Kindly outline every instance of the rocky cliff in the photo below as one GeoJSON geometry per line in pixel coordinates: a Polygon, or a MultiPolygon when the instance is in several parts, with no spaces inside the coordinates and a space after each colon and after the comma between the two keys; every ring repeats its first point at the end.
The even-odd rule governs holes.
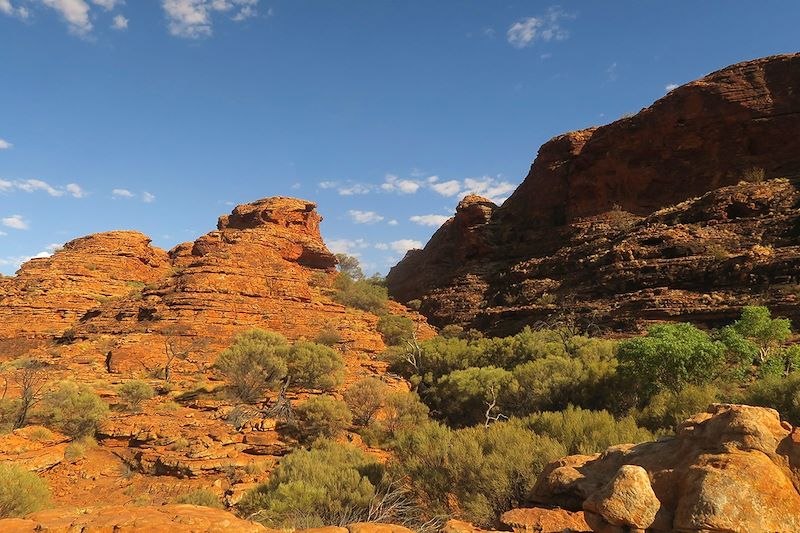
{"type": "Polygon", "coordinates": [[[753,298],[784,308],[799,319],[793,297],[798,238],[795,186],[800,170],[800,53],[766,58],[735,65],[678,88],[637,115],[604,126],[558,136],[543,146],[524,182],[501,207],[475,196],[464,198],[453,217],[440,228],[423,250],[410,252],[388,275],[389,292],[399,301],[422,300],[422,311],[435,325],[453,323],[504,334],[555,316],[568,305],[588,321],[608,327],[633,328],[654,319],[721,321],[735,316],[740,306],[753,298]]]}

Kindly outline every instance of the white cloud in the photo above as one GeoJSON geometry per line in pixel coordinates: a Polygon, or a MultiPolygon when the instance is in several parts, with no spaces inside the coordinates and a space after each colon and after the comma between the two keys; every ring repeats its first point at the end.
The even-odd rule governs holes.
{"type": "Polygon", "coordinates": [[[0,192],[10,192],[16,190],[31,193],[39,191],[43,191],[53,197],[60,197],[67,194],[76,198],[81,198],[85,196],[85,192],[78,184],[72,183],[68,184],[64,187],[55,187],[44,181],[38,179],[16,180],[12,181],[0,179],[0,192]]]}
{"type": "Polygon", "coordinates": [[[556,7],[551,7],[545,14],[538,17],[529,17],[521,19],[510,26],[506,33],[508,42],[513,46],[519,48],[524,48],[533,44],[537,41],[541,41],[548,42],[554,40],[563,40],[569,37],[569,32],[561,27],[561,21],[571,19],[575,16],[568,14],[556,7]]]}
{"type": "Polygon", "coordinates": [[[146,191],[142,193],[142,201],[146,203],[151,203],[155,201],[156,197],[156,196],[146,191]]]}
{"type": "Polygon", "coordinates": [[[44,5],[58,12],[67,23],[70,30],[77,35],[87,35],[93,28],[89,15],[90,7],[85,0],[40,0],[44,5]]]}
{"type": "Polygon", "coordinates": [[[75,198],[83,198],[86,194],[80,185],[73,183],[68,183],[65,188],[68,193],[75,198]]]}
{"type": "Polygon", "coordinates": [[[23,219],[21,215],[10,215],[12,216],[5,217],[0,220],[3,226],[14,229],[23,230],[29,229],[28,222],[23,219]]]}
{"type": "Polygon", "coordinates": [[[393,219],[388,221],[388,225],[392,226],[396,226],[400,223],[395,219],[393,219]]]}
{"type": "Polygon", "coordinates": [[[91,0],[92,3],[103,8],[107,10],[112,10],[117,6],[115,5],[119,4],[123,2],[120,0],[91,0]]]}
{"type": "Polygon", "coordinates": [[[28,10],[24,7],[20,6],[18,7],[14,7],[10,0],[0,0],[0,13],[11,16],[17,16],[23,19],[27,18],[29,14],[28,10]]]}
{"type": "Polygon", "coordinates": [[[488,198],[494,201],[498,201],[504,196],[512,192],[516,189],[516,185],[506,181],[503,181],[487,176],[478,179],[474,178],[468,178],[464,180],[464,189],[461,194],[477,194],[488,198]]]}
{"type": "Polygon", "coordinates": [[[373,190],[371,186],[364,184],[357,183],[353,183],[342,187],[338,189],[338,194],[345,196],[358,195],[367,194],[373,190]]]}
{"type": "Polygon", "coordinates": [[[389,250],[389,245],[385,243],[376,243],[374,247],[379,250],[389,250]]]}
{"type": "Polygon", "coordinates": [[[415,249],[421,249],[423,245],[420,241],[409,239],[400,239],[402,240],[397,240],[390,243],[389,247],[393,250],[400,253],[405,253],[410,250],[415,249]]]}
{"type": "Polygon", "coordinates": [[[128,28],[129,20],[122,15],[116,15],[113,19],[112,28],[118,30],[125,30],[128,28]]]}
{"type": "Polygon", "coordinates": [[[323,189],[328,189],[335,188],[338,184],[338,182],[332,181],[323,181],[318,184],[318,186],[323,189]]]}
{"type": "Polygon", "coordinates": [[[0,236],[7,236],[8,234],[6,232],[2,231],[0,231],[0,236]]]}
{"type": "Polygon", "coordinates": [[[132,198],[135,196],[134,193],[127,189],[116,188],[118,189],[112,189],[112,197],[117,198],[132,198]]]}
{"type": "Polygon", "coordinates": [[[457,180],[450,180],[444,182],[436,183],[432,185],[433,190],[440,194],[444,196],[454,196],[460,192],[461,188],[461,183],[457,180]]]}
{"type": "Polygon", "coordinates": [[[362,239],[357,239],[353,240],[347,239],[333,239],[326,242],[330,251],[334,253],[342,253],[354,256],[359,256],[360,254],[356,250],[369,247],[368,243],[362,239]]]}
{"type": "Polygon", "coordinates": [[[352,221],[359,224],[369,224],[376,223],[381,221],[385,218],[372,211],[349,210],[348,213],[352,221]]]}
{"type": "Polygon", "coordinates": [[[678,84],[671,83],[667,85],[666,86],[665,88],[666,92],[670,92],[675,89],[678,88],[678,84]]]}
{"type": "Polygon", "coordinates": [[[212,32],[212,12],[233,12],[232,20],[241,21],[256,15],[256,7],[259,0],[162,0],[162,6],[169,22],[169,31],[173,36],[188,38],[201,38],[210,36],[212,32]]]}
{"type": "Polygon", "coordinates": [[[416,215],[409,218],[410,221],[420,225],[427,226],[433,226],[438,227],[445,223],[450,217],[442,215],[429,214],[431,215],[416,215]]]}
{"type": "MultiPolygon", "coordinates": [[[[13,144],[9,142],[4,139],[0,138],[0,150],[5,150],[9,149],[13,147],[13,144]]],[[[0,11],[2,11],[2,5],[3,0],[0,0],[0,11]]]]}
{"type": "Polygon", "coordinates": [[[420,187],[420,184],[413,180],[401,179],[397,176],[390,174],[386,174],[384,183],[383,183],[380,188],[388,192],[397,192],[403,194],[415,194],[420,187]]]}

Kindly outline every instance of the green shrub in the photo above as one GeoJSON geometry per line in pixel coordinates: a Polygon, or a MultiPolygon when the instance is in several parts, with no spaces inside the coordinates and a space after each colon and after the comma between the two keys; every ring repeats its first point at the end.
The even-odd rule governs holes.
{"type": "Polygon", "coordinates": [[[187,504],[207,507],[220,509],[223,508],[222,502],[217,494],[208,489],[201,488],[183,494],[174,499],[174,503],[179,504],[187,504]]]}
{"type": "Polygon", "coordinates": [[[344,393],[344,399],[353,416],[353,421],[358,425],[365,426],[369,424],[381,408],[386,398],[387,390],[387,386],[379,380],[373,377],[366,377],[352,384],[344,393]]]}
{"type": "Polygon", "coordinates": [[[382,336],[387,345],[401,345],[407,340],[412,338],[415,326],[413,320],[407,317],[389,314],[381,316],[377,324],[377,330],[382,336]]]}
{"type": "Polygon", "coordinates": [[[566,410],[558,412],[546,412],[534,414],[522,419],[521,424],[537,434],[549,437],[562,444],[569,454],[590,454],[600,452],[613,445],[624,443],[638,443],[654,439],[648,430],[638,427],[632,416],[616,419],[606,411],[593,411],[569,406],[566,410]]]}
{"type": "Polygon", "coordinates": [[[241,401],[248,403],[252,403],[262,399],[267,392],[275,388],[287,374],[287,366],[285,360],[285,354],[289,348],[286,339],[281,335],[254,329],[238,335],[231,346],[220,354],[215,365],[225,376],[235,397],[241,401]]]}
{"type": "Polygon", "coordinates": [[[512,373],[504,369],[490,366],[481,368],[474,367],[454,371],[440,379],[435,388],[430,391],[431,400],[450,425],[460,427],[486,422],[488,417],[494,417],[506,412],[508,398],[517,391],[517,385],[512,373]]]}
{"type": "Polygon", "coordinates": [[[722,342],[712,340],[708,334],[687,323],[679,324],[664,324],[652,326],[646,336],[627,340],[620,343],[617,356],[620,364],[618,371],[623,377],[636,386],[645,398],[661,390],[679,391],[687,384],[705,384],[713,381],[725,364],[726,348],[722,342]]]}
{"type": "Polygon", "coordinates": [[[292,385],[306,388],[328,390],[334,389],[344,381],[344,365],[341,355],[330,347],[306,341],[297,341],[288,351],[286,358],[286,366],[292,385]]]}
{"type": "Polygon", "coordinates": [[[709,405],[718,401],[719,397],[719,391],[716,387],[709,385],[698,386],[694,385],[689,385],[677,392],[663,391],[658,393],[652,397],[647,405],[637,417],[638,423],[652,431],[663,430],[674,431],[677,425],[696,413],[704,411],[709,405]]]}
{"type": "Polygon", "coordinates": [[[300,440],[304,442],[312,442],[321,437],[334,439],[341,435],[343,431],[352,424],[352,415],[345,403],[327,396],[312,397],[294,408],[295,420],[300,440]]]}
{"type": "Polygon", "coordinates": [[[17,399],[2,398],[0,401],[0,433],[6,433],[13,430],[19,416],[21,405],[21,401],[17,399]]]}
{"type": "Polygon", "coordinates": [[[450,324],[445,326],[439,331],[439,335],[444,338],[462,338],[465,333],[463,327],[454,324],[450,324]]]}
{"type": "Polygon", "coordinates": [[[794,425],[800,425],[800,372],[795,372],[786,377],[774,376],[768,376],[753,383],[745,393],[744,402],[751,405],[769,407],[775,409],[781,414],[782,418],[794,425]]]}
{"type": "Polygon", "coordinates": [[[40,510],[48,506],[50,497],[50,493],[47,483],[35,474],[15,465],[0,462],[0,518],[21,517],[40,510]]]}
{"type": "Polygon", "coordinates": [[[346,306],[351,307],[378,314],[383,313],[388,299],[388,292],[386,288],[369,279],[363,279],[355,281],[344,272],[338,275],[334,283],[334,287],[336,291],[334,298],[336,301],[346,306]]]}
{"type": "Polygon", "coordinates": [[[91,437],[83,437],[69,443],[65,449],[65,459],[69,462],[74,462],[85,457],[87,452],[97,447],[97,442],[91,437]]]}
{"type": "Polygon", "coordinates": [[[275,528],[291,528],[302,529],[327,525],[338,525],[366,518],[366,513],[376,495],[376,486],[381,482],[382,468],[376,461],[354,447],[320,439],[310,450],[296,449],[281,460],[279,465],[271,474],[268,482],[259,486],[245,494],[238,506],[241,514],[275,528]]]}
{"type": "Polygon", "coordinates": [[[428,423],[399,435],[394,447],[395,459],[394,468],[401,477],[408,479],[417,500],[424,506],[428,517],[454,514],[458,517],[482,526],[492,525],[500,513],[518,506],[524,502],[547,462],[566,454],[565,448],[552,439],[534,434],[517,423],[501,422],[485,427],[452,430],[436,423],[428,423]]]}
{"type": "Polygon", "coordinates": [[[356,257],[341,253],[335,254],[338,264],[338,270],[343,274],[354,280],[360,280],[364,278],[364,274],[356,257]]]}
{"type": "Polygon", "coordinates": [[[320,331],[314,340],[315,343],[323,345],[332,347],[336,345],[342,341],[342,337],[338,330],[333,327],[329,326],[320,331]]]}
{"type": "Polygon", "coordinates": [[[104,421],[108,414],[108,406],[97,394],[94,390],[85,385],[67,381],[61,381],[56,388],[44,397],[39,415],[46,425],[72,437],[94,436],[99,425],[104,421]]]}
{"type": "Polygon", "coordinates": [[[29,440],[36,442],[48,441],[53,439],[54,435],[51,431],[44,427],[38,427],[30,430],[27,435],[29,440]]]}
{"type": "Polygon", "coordinates": [[[387,395],[385,400],[383,412],[384,416],[379,423],[380,429],[384,430],[391,438],[401,432],[410,430],[428,421],[429,408],[421,401],[416,393],[410,392],[395,392],[387,395]]]}
{"type": "Polygon", "coordinates": [[[414,299],[407,302],[406,305],[409,309],[411,309],[415,311],[419,311],[422,305],[422,301],[419,299],[414,299]]]}
{"type": "Polygon", "coordinates": [[[152,387],[146,382],[138,380],[131,380],[119,386],[117,390],[119,396],[130,410],[138,410],[143,402],[154,397],[155,393],[152,387]]]}

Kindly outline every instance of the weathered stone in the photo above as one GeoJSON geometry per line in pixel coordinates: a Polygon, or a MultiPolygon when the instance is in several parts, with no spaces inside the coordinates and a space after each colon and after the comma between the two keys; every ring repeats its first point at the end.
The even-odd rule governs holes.
{"type": "Polygon", "coordinates": [[[651,486],[648,474],[642,467],[634,465],[623,465],[605,486],[590,496],[583,504],[583,509],[599,515],[611,525],[637,529],[646,529],[652,525],[660,508],[660,503],[651,486]]]}
{"type": "Polygon", "coordinates": [[[557,508],[552,509],[538,508],[519,508],[503,513],[500,518],[500,522],[509,527],[516,533],[538,532],[543,533],[582,532],[590,531],[589,525],[585,521],[583,512],[572,512],[557,508]]]}

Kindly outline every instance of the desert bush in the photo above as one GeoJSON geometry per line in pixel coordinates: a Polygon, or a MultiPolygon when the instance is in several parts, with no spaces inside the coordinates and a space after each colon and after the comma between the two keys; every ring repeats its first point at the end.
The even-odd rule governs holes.
{"type": "Polygon", "coordinates": [[[636,443],[652,440],[654,436],[647,430],[636,425],[635,419],[631,416],[615,419],[608,411],[593,411],[570,406],[562,411],[536,413],[521,420],[522,425],[539,435],[549,437],[563,445],[569,454],[590,454],[602,451],[610,446],[622,443],[636,443]]]}
{"type": "Polygon", "coordinates": [[[377,330],[382,336],[387,345],[402,345],[407,339],[411,339],[414,333],[414,323],[410,318],[391,314],[386,314],[379,319],[377,325],[377,330]]]}
{"type": "Polygon", "coordinates": [[[349,277],[354,280],[360,280],[364,278],[364,274],[360,266],[360,264],[357,258],[343,253],[335,254],[338,264],[337,265],[339,272],[349,277]]]}
{"type": "Polygon", "coordinates": [[[222,502],[217,494],[208,489],[201,488],[190,491],[175,498],[173,503],[182,504],[187,504],[207,507],[220,509],[223,508],[222,502]]]}
{"type": "Polygon", "coordinates": [[[465,333],[463,327],[454,324],[450,324],[443,327],[439,332],[439,336],[446,338],[462,338],[465,333]]]}
{"type": "Polygon", "coordinates": [[[131,380],[119,386],[117,390],[119,396],[127,406],[129,410],[138,410],[143,402],[154,397],[155,393],[152,387],[146,382],[139,380],[131,380]]]}
{"type": "Polygon", "coordinates": [[[725,365],[727,349],[723,342],[712,340],[708,334],[687,323],[679,324],[664,324],[652,326],[646,336],[626,340],[620,343],[617,356],[619,360],[618,373],[635,386],[645,399],[662,390],[679,391],[688,384],[700,385],[712,382],[725,365]]]}
{"type": "Polygon", "coordinates": [[[293,386],[315,389],[332,390],[342,383],[344,376],[344,365],[341,355],[330,347],[306,341],[298,341],[286,352],[286,367],[293,386]]]}
{"type": "Polygon", "coordinates": [[[506,410],[508,399],[517,391],[517,384],[512,373],[502,368],[488,367],[472,367],[452,372],[440,379],[435,388],[429,391],[432,403],[451,426],[460,427],[487,422],[490,418],[504,414],[508,416],[506,410]]]}
{"type": "Polygon", "coordinates": [[[287,374],[287,367],[284,356],[289,347],[285,338],[281,335],[254,329],[238,335],[231,346],[221,353],[217,360],[215,365],[225,376],[235,397],[241,401],[251,403],[258,401],[270,390],[276,387],[287,374]]]}
{"type": "Polygon", "coordinates": [[[50,492],[47,483],[34,473],[12,464],[2,463],[0,467],[0,518],[21,517],[44,508],[49,504],[50,492]]]}
{"type": "Polygon", "coordinates": [[[422,301],[419,299],[412,299],[406,303],[406,306],[410,309],[414,310],[415,311],[419,311],[422,305],[422,301]]]}
{"type": "Polygon", "coordinates": [[[764,168],[757,167],[753,167],[744,170],[742,174],[743,180],[750,183],[762,183],[766,178],[766,172],[764,168]]]}
{"type": "Polygon", "coordinates": [[[636,417],[639,424],[652,431],[665,430],[674,431],[677,426],[692,415],[705,410],[709,405],[718,401],[720,392],[714,385],[688,385],[678,392],[668,391],[662,391],[654,395],[650,400],[647,405],[636,417]]]}
{"type": "Polygon", "coordinates": [[[800,372],[795,372],[786,377],[776,376],[769,376],[755,382],[749,387],[744,396],[744,402],[751,405],[769,407],[777,410],[784,419],[795,425],[800,425],[800,372]]]}
{"type": "Polygon", "coordinates": [[[422,424],[428,421],[429,408],[421,401],[416,393],[410,392],[395,392],[387,395],[385,400],[383,412],[384,415],[378,424],[381,430],[385,431],[389,437],[394,437],[400,432],[409,430],[422,424]]]}
{"type": "Polygon", "coordinates": [[[354,423],[358,425],[365,426],[369,424],[381,408],[386,398],[387,390],[387,386],[379,380],[373,377],[366,377],[352,384],[344,393],[344,399],[353,416],[354,423]]]}
{"type": "Polygon", "coordinates": [[[341,435],[343,431],[352,424],[352,414],[345,403],[328,396],[312,397],[294,408],[295,422],[300,440],[304,442],[312,442],[322,437],[334,439],[341,435]]]}
{"type": "Polygon", "coordinates": [[[71,381],[61,381],[54,390],[45,395],[38,415],[47,426],[55,429],[69,436],[76,438],[95,435],[99,425],[108,416],[108,406],[97,394],[94,390],[83,384],[77,384],[71,381]]]}
{"type": "Polygon", "coordinates": [[[65,449],[65,459],[70,462],[74,462],[85,457],[87,452],[97,447],[97,443],[94,438],[88,436],[86,437],[82,437],[69,443],[65,449]]]}
{"type": "Polygon", "coordinates": [[[354,447],[320,438],[310,450],[296,449],[282,459],[278,466],[271,474],[268,482],[259,486],[245,494],[238,506],[241,514],[271,527],[302,529],[327,525],[344,525],[358,520],[366,514],[376,495],[376,487],[381,481],[383,475],[382,468],[375,460],[354,447]]]}
{"type": "Polygon", "coordinates": [[[340,333],[335,328],[331,326],[327,326],[318,333],[314,340],[315,343],[327,346],[332,347],[342,341],[342,337],[340,333]]]}
{"type": "Polygon", "coordinates": [[[27,435],[29,439],[34,442],[38,442],[47,441],[53,439],[54,435],[50,430],[44,427],[38,427],[30,430],[27,435]]]}
{"type": "Polygon", "coordinates": [[[0,401],[0,433],[5,433],[11,431],[14,427],[19,417],[21,403],[19,399],[2,398],[0,401]]]}
{"type": "Polygon", "coordinates": [[[428,423],[399,435],[394,446],[395,460],[392,468],[401,476],[409,480],[412,492],[425,510],[428,517],[454,514],[458,517],[483,526],[492,525],[500,513],[520,505],[525,499],[545,465],[550,461],[566,454],[565,448],[552,439],[537,435],[514,422],[501,422],[490,426],[453,430],[436,423],[428,423]]]}
{"type": "Polygon", "coordinates": [[[388,295],[387,289],[383,286],[370,279],[363,279],[355,280],[346,273],[342,271],[337,277],[334,283],[334,287],[336,291],[334,298],[337,302],[347,306],[378,314],[384,313],[388,295]]]}

